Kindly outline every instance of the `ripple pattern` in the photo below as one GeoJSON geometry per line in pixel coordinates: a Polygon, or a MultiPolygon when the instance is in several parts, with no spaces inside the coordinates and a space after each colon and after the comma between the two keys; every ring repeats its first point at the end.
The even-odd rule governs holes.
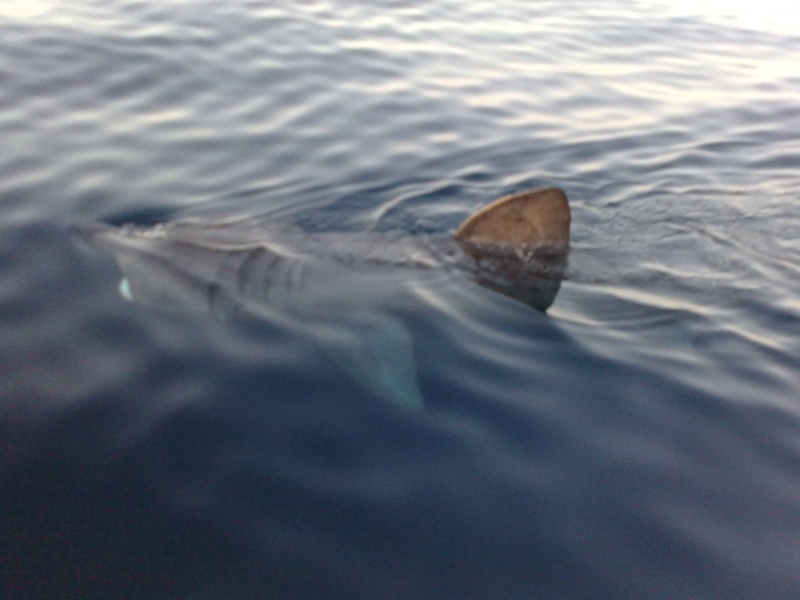
{"type": "MultiPolygon", "coordinates": [[[[3,597],[214,598],[794,598],[800,585],[800,245],[800,36],[769,0],[758,4],[761,19],[736,3],[542,1],[289,1],[7,0],[0,5],[0,475],[0,593],[3,597]],[[438,276],[377,278],[367,307],[399,319],[412,334],[426,409],[411,415],[381,403],[346,379],[317,346],[314,331],[269,311],[226,322],[152,313],[118,299],[116,266],[75,240],[69,226],[83,221],[152,222],[176,217],[241,214],[289,223],[307,233],[448,234],[474,209],[504,193],[544,185],[561,185],[572,199],[573,223],[569,273],[547,317],[446,272],[438,276]]],[[[324,293],[344,299],[352,291],[331,285],[324,293]]]]}

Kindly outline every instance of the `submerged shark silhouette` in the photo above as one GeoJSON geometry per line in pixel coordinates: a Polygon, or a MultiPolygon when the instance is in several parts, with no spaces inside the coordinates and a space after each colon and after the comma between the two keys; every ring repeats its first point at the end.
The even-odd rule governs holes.
{"type": "Polygon", "coordinates": [[[161,309],[229,318],[240,311],[269,307],[313,327],[313,334],[327,354],[358,383],[376,395],[408,408],[420,408],[424,403],[418,383],[411,336],[399,318],[373,310],[353,310],[359,299],[347,296],[348,286],[337,285],[344,273],[355,278],[369,278],[386,271],[386,267],[422,269],[448,267],[493,290],[545,312],[553,302],[564,276],[569,245],[570,209],[566,195],[558,188],[523,191],[494,201],[468,218],[451,237],[441,238],[312,234],[278,228],[257,220],[238,218],[223,220],[185,219],[151,226],[91,224],[80,228],[82,236],[113,257],[124,275],[119,290],[126,299],[161,309]]]}

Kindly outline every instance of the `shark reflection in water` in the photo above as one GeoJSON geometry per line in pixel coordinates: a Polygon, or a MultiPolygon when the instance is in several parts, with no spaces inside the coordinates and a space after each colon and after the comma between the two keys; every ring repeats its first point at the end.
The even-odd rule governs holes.
{"type": "Polygon", "coordinates": [[[348,286],[348,276],[354,280],[379,276],[393,269],[447,269],[544,312],[553,302],[564,276],[569,248],[570,210],[566,195],[560,189],[548,188],[521,192],[498,199],[469,217],[451,237],[340,234],[291,231],[253,219],[204,220],[186,219],[151,226],[91,224],[80,228],[83,237],[112,256],[123,273],[119,291],[129,300],[160,309],[229,318],[243,310],[270,309],[291,317],[307,329],[331,358],[357,382],[377,396],[408,408],[422,408],[423,399],[418,382],[411,337],[401,320],[385,312],[359,305],[358,285],[348,286]]]}

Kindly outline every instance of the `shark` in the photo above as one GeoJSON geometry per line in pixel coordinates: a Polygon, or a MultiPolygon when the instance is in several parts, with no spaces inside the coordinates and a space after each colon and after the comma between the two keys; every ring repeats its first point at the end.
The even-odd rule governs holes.
{"type": "Polygon", "coordinates": [[[492,201],[467,218],[453,234],[437,236],[375,234],[309,233],[254,217],[184,218],[150,225],[90,223],[77,227],[82,238],[113,258],[122,274],[118,291],[127,300],[159,310],[228,319],[270,310],[309,332],[322,349],[354,381],[375,396],[407,409],[421,409],[425,403],[419,384],[412,337],[402,319],[359,300],[371,280],[397,270],[421,272],[444,269],[545,313],[553,303],[565,274],[569,249],[571,217],[569,202],[563,190],[552,187],[521,191],[492,201]]]}

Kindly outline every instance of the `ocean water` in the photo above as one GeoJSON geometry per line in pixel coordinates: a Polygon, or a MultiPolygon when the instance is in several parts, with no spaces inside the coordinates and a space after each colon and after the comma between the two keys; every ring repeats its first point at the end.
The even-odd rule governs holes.
{"type": "Polygon", "coordinates": [[[800,23],[797,10],[779,3],[602,2],[302,1],[5,0],[0,7],[0,586],[3,598],[362,599],[699,598],[797,598],[800,593],[800,23]],[[414,411],[378,397],[321,347],[319,324],[268,306],[226,319],[162,312],[121,299],[115,262],[74,235],[78,225],[95,222],[146,224],[184,218],[248,217],[290,226],[312,239],[332,233],[347,248],[349,237],[449,235],[465,217],[489,200],[520,189],[551,185],[563,188],[571,199],[573,226],[567,278],[546,315],[446,271],[432,276],[393,270],[357,286],[329,274],[309,290],[360,311],[388,316],[410,336],[423,408],[414,411]]]}

